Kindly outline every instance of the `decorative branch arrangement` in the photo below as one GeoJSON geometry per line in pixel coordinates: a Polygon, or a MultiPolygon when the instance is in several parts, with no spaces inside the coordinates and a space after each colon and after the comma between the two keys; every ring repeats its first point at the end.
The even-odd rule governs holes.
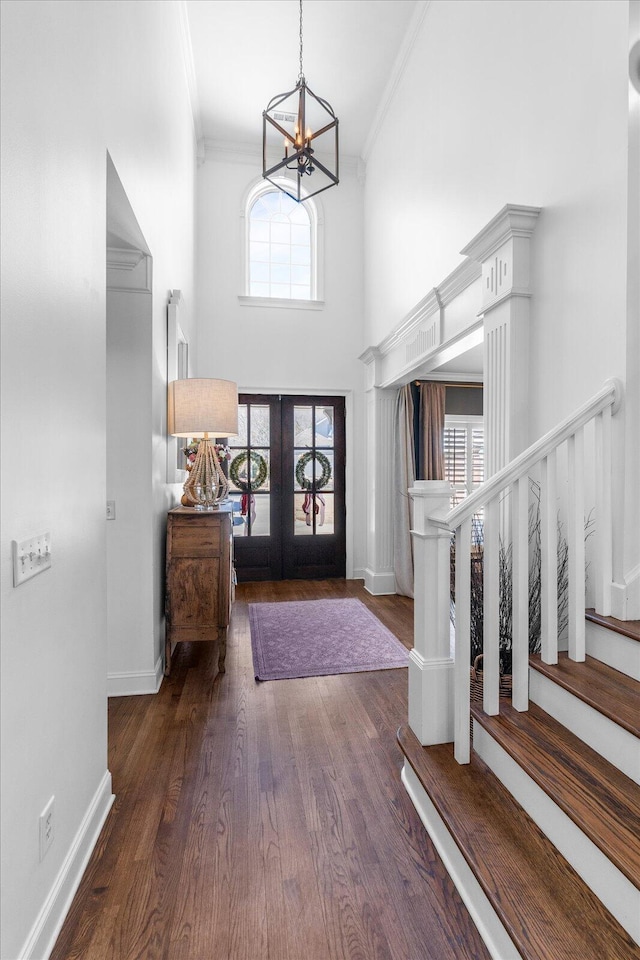
{"type": "MultiPolygon", "coordinates": [[[[532,498],[528,513],[529,567],[528,587],[529,599],[529,653],[538,653],[541,647],[541,544],[540,489],[538,482],[530,479],[530,487],[532,498]]],[[[511,674],[511,653],[513,632],[512,609],[513,582],[512,575],[512,544],[505,545],[501,540],[499,547],[499,642],[501,674],[511,674]]],[[[483,545],[479,543],[473,547],[470,560],[471,580],[471,607],[470,611],[471,629],[471,666],[475,663],[477,657],[483,653],[484,610],[483,605],[483,545]]],[[[563,533],[562,521],[557,520],[557,552],[558,636],[562,635],[568,625],[568,576],[569,548],[563,533]]],[[[451,621],[455,626],[455,542],[452,537],[451,552],[451,621]]],[[[585,541],[593,531],[593,519],[591,513],[585,523],[585,541]]]]}

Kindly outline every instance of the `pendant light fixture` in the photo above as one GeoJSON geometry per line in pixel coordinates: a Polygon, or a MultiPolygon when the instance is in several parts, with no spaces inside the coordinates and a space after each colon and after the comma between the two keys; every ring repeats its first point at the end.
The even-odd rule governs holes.
{"type": "Polygon", "coordinates": [[[263,114],[263,177],[295,200],[301,202],[339,183],[338,134],[338,119],[327,101],[315,95],[307,85],[303,69],[303,23],[302,0],[299,0],[299,77],[294,89],[272,98],[263,114]],[[274,155],[281,158],[274,164],[274,155]]]}

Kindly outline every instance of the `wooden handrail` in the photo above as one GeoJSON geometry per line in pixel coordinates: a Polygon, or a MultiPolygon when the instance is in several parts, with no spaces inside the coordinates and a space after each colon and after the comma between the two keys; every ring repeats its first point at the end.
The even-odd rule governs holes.
{"type": "Polygon", "coordinates": [[[623,389],[621,381],[615,378],[606,381],[602,388],[572,414],[534,443],[494,475],[443,517],[430,516],[431,522],[440,528],[454,530],[466,519],[472,516],[482,506],[488,503],[532,468],[608,406],[612,406],[612,412],[616,413],[621,402],[623,389]]]}

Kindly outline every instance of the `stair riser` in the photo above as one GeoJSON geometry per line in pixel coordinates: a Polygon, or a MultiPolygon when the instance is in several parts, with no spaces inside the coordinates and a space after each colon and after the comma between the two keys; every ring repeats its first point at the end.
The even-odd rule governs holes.
{"type": "Polygon", "coordinates": [[[640,643],[593,622],[586,621],[586,650],[587,654],[640,682],[640,643]]]}
{"type": "Polygon", "coordinates": [[[640,741],[630,733],[534,669],[530,669],[530,699],[537,704],[635,782],[640,784],[640,741]]]}
{"type": "Polygon", "coordinates": [[[640,892],[611,862],[605,855],[553,801],[480,724],[474,722],[474,749],[531,817],[599,898],[605,906],[636,941],[640,942],[640,892]]]}
{"type": "Polygon", "coordinates": [[[413,804],[438,853],[444,864],[488,949],[493,960],[521,960],[521,955],[506,932],[496,913],[435,807],[409,762],[405,761],[401,776],[402,781],[413,804]]]}

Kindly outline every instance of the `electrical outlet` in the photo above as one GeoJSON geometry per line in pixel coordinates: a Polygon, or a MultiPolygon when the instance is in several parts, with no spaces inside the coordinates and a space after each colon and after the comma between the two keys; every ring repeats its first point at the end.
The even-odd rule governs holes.
{"type": "Polygon", "coordinates": [[[106,505],[106,520],[115,520],[116,516],[116,505],[114,500],[107,500],[106,505]]]}
{"type": "Polygon", "coordinates": [[[49,532],[41,534],[20,542],[12,541],[13,575],[15,587],[51,567],[51,536],[49,532]]]}
{"type": "Polygon", "coordinates": [[[54,802],[56,797],[52,796],[39,817],[39,835],[40,861],[43,860],[50,847],[53,842],[55,834],[55,822],[54,818],[55,808],[54,802]]]}

